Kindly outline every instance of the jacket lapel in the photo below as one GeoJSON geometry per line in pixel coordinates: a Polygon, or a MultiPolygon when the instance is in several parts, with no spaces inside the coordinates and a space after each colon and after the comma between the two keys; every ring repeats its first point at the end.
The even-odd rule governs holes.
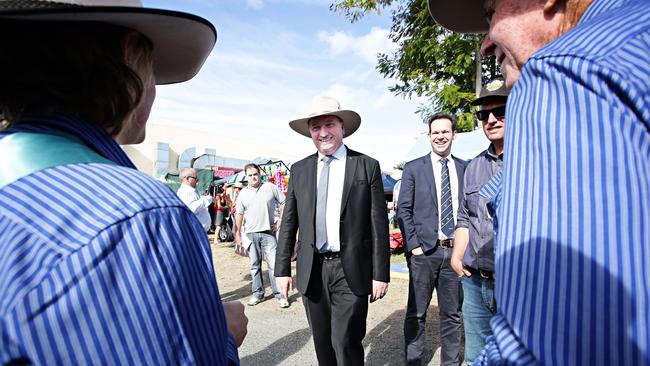
{"type": "Polygon", "coordinates": [[[437,194],[434,176],[433,173],[433,167],[432,163],[431,154],[429,154],[423,157],[424,168],[423,166],[423,172],[425,180],[429,183],[430,190],[432,197],[433,206],[437,209],[438,205],[437,198],[437,194]]]}
{"type": "Polygon", "coordinates": [[[458,179],[458,193],[459,201],[462,196],[463,196],[464,190],[464,174],[465,166],[461,160],[455,157],[453,157],[453,159],[455,163],[456,171],[458,179]]]}
{"type": "Polygon", "coordinates": [[[357,157],[357,153],[353,150],[347,149],[347,153],[346,162],[344,182],[340,214],[342,215],[344,211],[354,179],[357,167],[359,161],[357,157]]]}
{"type": "Polygon", "coordinates": [[[317,196],[317,175],[318,153],[309,156],[309,162],[306,166],[306,186],[310,190],[307,197],[311,197],[312,203],[309,207],[309,213],[312,220],[315,224],[315,212],[317,196]]]}

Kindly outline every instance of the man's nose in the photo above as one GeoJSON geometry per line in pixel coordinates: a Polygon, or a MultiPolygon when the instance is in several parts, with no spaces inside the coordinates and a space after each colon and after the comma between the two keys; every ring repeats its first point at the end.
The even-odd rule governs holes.
{"type": "Polygon", "coordinates": [[[494,54],[494,50],[496,46],[492,41],[488,34],[486,34],[481,44],[481,46],[480,51],[482,56],[489,56],[494,54]]]}
{"type": "Polygon", "coordinates": [[[490,111],[487,121],[487,123],[494,123],[498,122],[498,118],[491,112],[490,111]]]}

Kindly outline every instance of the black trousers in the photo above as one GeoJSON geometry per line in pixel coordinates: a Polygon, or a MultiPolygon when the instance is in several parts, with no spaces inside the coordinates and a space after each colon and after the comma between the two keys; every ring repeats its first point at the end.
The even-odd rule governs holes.
{"type": "Polygon", "coordinates": [[[308,292],[302,297],[310,327],[312,331],[315,349],[319,365],[324,366],[355,366],[364,364],[364,351],[362,341],[366,332],[366,321],[368,310],[368,296],[357,296],[350,289],[344,274],[340,258],[327,260],[320,257],[315,257],[308,292]]]}
{"type": "Polygon", "coordinates": [[[411,255],[407,260],[410,276],[408,301],[404,327],[406,365],[421,365],[425,341],[425,327],[427,311],[433,294],[433,289],[437,289],[440,323],[441,365],[459,365],[460,361],[461,320],[460,313],[461,281],[450,265],[450,260],[452,249],[438,246],[434,251],[419,256],[411,255]]]}

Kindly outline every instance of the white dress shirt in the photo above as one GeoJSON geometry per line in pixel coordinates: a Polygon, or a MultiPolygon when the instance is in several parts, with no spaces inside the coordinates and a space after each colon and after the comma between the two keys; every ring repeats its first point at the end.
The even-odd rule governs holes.
{"type": "MultiPolygon", "coordinates": [[[[329,251],[336,252],[340,251],[340,212],[341,208],[346,165],[347,151],[346,146],[342,144],[331,156],[334,157],[330,163],[326,209],[327,242],[321,249],[321,251],[329,251]]],[[[317,188],[320,178],[320,173],[324,164],[321,158],[325,156],[319,152],[318,154],[317,179],[317,188]]]]}
{"type": "MultiPolygon", "coordinates": [[[[442,232],[440,220],[441,218],[441,209],[442,165],[441,161],[442,157],[432,152],[431,157],[438,205],[438,231],[440,240],[451,239],[453,237],[448,237],[442,232]]],[[[459,206],[458,197],[458,178],[456,170],[455,162],[451,154],[447,156],[447,165],[449,172],[452,201],[452,208],[454,224],[454,228],[457,218],[457,210],[459,206]]]]}
{"type": "Polygon", "coordinates": [[[178,196],[198,218],[206,233],[210,229],[211,223],[211,218],[207,208],[213,201],[212,196],[199,196],[199,195],[195,188],[185,184],[181,184],[181,185],[177,192],[178,196]]]}

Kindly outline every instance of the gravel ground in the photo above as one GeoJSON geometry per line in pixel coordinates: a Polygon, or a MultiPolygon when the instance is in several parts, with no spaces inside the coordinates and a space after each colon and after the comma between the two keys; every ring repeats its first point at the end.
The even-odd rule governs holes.
{"type": "MultiPolygon", "coordinates": [[[[256,306],[246,306],[246,314],[249,319],[248,334],[239,350],[241,365],[317,365],[312,339],[301,298],[297,291],[290,296],[290,308],[280,309],[277,302],[271,295],[270,286],[266,286],[267,299],[256,306]]],[[[366,354],[366,365],[402,365],[404,360],[403,343],[403,324],[408,292],[408,280],[392,277],[387,295],[380,301],[370,304],[367,325],[367,331],[364,343],[366,354]]],[[[250,295],[250,275],[248,258],[235,255],[231,244],[212,245],[213,260],[218,283],[223,301],[239,300],[245,304],[250,295]]],[[[426,337],[426,351],[425,358],[429,365],[439,365],[438,307],[435,293],[428,313],[426,337]]],[[[267,271],[264,272],[265,283],[268,283],[267,271]]]]}

